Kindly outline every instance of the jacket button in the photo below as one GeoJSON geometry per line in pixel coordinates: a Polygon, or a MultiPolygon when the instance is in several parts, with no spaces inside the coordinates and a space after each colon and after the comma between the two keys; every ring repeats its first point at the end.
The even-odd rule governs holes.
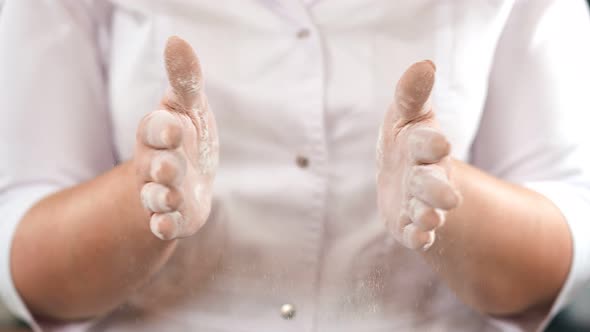
{"type": "Polygon", "coordinates": [[[309,29],[305,28],[298,30],[297,34],[296,34],[298,39],[305,39],[309,37],[311,33],[309,29]]]}
{"type": "Polygon", "coordinates": [[[296,313],[295,307],[291,304],[283,304],[281,307],[281,314],[282,318],[289,320],[290,319],[294,318],[294,317],[296,313]]]}
{"type": "Polygon", "coordinates": [[[307,168],[309,165],[309,160],[307,157],[301,156],[297,156],[295,161],[296,161],[297,166],[301,168],[307,168]]]}

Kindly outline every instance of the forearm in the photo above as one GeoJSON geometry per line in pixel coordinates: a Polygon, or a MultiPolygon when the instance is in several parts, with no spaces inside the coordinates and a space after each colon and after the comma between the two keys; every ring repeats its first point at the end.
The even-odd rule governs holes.
{"type": "Polygon", "coordinates": [[[22,297],[34,314],[52,319],[68,320],[86,318],[105,313],[123,301],[155,271],[165,262],[174,249],[176,241],[163,241],[155,237],[149,230],[149,215],[141,206],[133,162],[127,162],[90,181],[59,192],[44,199],[31,208],[21,221],[14,237],[11,255],[11,267],[15,284],[22,297]]]}
{"type": "Polygon", "coordinates": [[[572,256],[572,241],[566,221],[557,207],[542,195],[522,187],[505,182],[488,175],[467,164],[453,160],[453,171],[455,182],[464,199],[461,206],[449,213],[445,225],[437,230],[437,239],[433,247],[423,253],[424,257],[442,276],[462,299],[479,310],[493,315],[507,315],[520,313],[527,309],[548,304],[556,297],[567,276],[572,256]]]}

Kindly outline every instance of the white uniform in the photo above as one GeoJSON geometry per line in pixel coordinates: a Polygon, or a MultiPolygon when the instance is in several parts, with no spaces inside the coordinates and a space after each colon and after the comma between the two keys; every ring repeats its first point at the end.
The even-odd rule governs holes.
{"type": "Polygon", "coordinates": [[[97,331],[222,331],[226,332],[305,331],[513,331],[537,329],[590,277],[590,189],[589,134],[590,20],[583,0],[488,1],[386,0],[321,0],[305,2],[290,0],[114,0],[111,8],[105,1],[59,0],[7,0],[0,25],[0,295],[15,314],[32,324],[36,323],[15,290],[9,270],[9,251],[13,231],[25,211],[43,196],[92,178],[132,156],[136,128],[141,117],[155,108],[167,85],[162,54],[167,37],[176,33],[194,45],[204,69],[206,91],[219,127],[221,156],[211,219],[197,235],[184,240],[166,267],[119,311],[71,329],[97,331]],[[412,62],[431,58],[438,67],[433,102],[443,129],[453,145],[453,155],[503,179],[524,185],[546,195],[562,210],[574,236],[574,261],[569,277],[551,312],[531,312],[515,319],[493,320],[465,306],[416,253],[398,246],[376,217],[375,151],[378,129],[400,74],[412,62]]]}

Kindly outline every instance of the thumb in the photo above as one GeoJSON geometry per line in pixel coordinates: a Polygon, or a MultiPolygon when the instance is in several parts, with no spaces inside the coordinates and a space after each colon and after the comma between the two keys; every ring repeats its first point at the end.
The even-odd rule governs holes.
{"type": "Polygon", "coordinates": [[[404,122],[409,122],[427,113],[430,109],[429,99],[435,80],[435,74],[436,68],[433,62],[429,60],[425,60],[413,64],[407,69],[398,82],[395,93],[394,100],[386,116],[386,123],[393,123],[401,119],[404,122]]]}
{"type": "Polygon", "coordinates": [[[193,49],[189,43],[177,36],[173,36],[168,39],[164,53],[165,59],[165,64],[168,76],[169,83],[172,89],[168,102],[166,103],[172,110],[184,113],[190,113],[194,106],[198,106],[201,101],[202,77],[202,73],[199,61],[193,49]]]}

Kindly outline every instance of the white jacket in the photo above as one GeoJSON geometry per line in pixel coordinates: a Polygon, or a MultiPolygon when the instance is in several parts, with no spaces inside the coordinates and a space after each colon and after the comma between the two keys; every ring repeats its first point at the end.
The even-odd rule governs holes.
{"type": "Polygon", "coordinates": [[[176,33],[194,44],[204,69],[206,91],[220,130],[221,155],[212,215],[206,226],[195,236],[184,240],[166,267],[125,306],[108,316],[69,328],[88,331],[222,331],[227,332],[302,331],[515,331],[536,329],[571,297],[590,276],[590,192],[589,133],[590,22],[584,0],[533,0],[461,1],[319,0],[306,3],[293,0],[117,0],[113,1],[51,0],[7,0],[0,25],[0,295],[18,318],[62,332],[68,328],[35,321],[18,295],[10,276],[9,253],[13,231],[25,211],[41,197],[97,176],[131,156],[138,119],[155,108],[167,85],[162,55],[165,38],[176,33]],[[516,319],[494,320],[464,306],[417,254],[398,246],[376,218],[375,177],[375,150],[378,128],[400,74],[410,63],[431,58],[438,66],[433,102],[439,119],[453,146],[453,155],[503,179],[524,185],[546,195],[563,211],[574,237],[574,262],[566,283],[551,312],[532,312],[516,319]],[[288,321],[280,316],[283,304],[291,304],[296,315],[288,321]]]}

